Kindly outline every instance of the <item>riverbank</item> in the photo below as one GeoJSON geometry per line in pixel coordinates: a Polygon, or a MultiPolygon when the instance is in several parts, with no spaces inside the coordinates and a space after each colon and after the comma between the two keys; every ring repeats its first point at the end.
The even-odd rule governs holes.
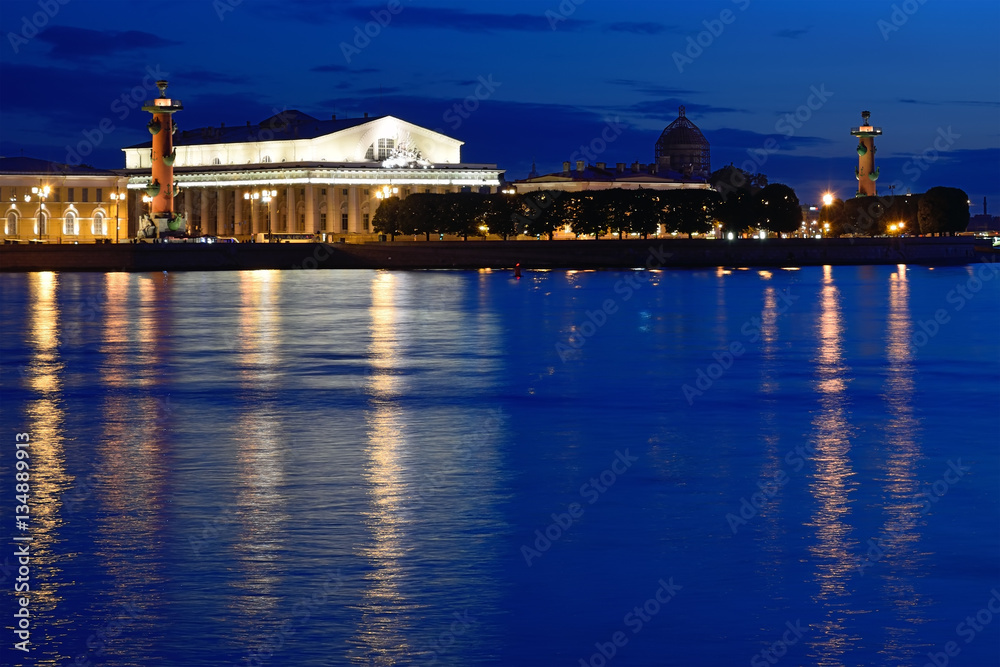
{"type": "Polygon", "coordinates": [[[505,269],[519,264],[526,269],[588,269],[741,266],[762,267],[879,264],[956,265],[996,258],[986,241],[970,237],[937,237],[929,238],[831,239],[740,239],[736,240],[676,239],[573,241],[402,241],[360,244],[220,244],[0,245],[0,272],[46,271],[210,271],[214,270],[383,268],[392,269],[505,269]]]}

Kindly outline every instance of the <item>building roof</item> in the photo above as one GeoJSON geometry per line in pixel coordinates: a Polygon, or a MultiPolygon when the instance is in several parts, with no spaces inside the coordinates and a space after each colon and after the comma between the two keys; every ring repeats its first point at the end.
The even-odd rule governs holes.
{"type": "Polygon", "coordinates": [[[638,170],[633,172],[634,165],[625,165],[624,171],[593,165],[587,165],[582,171],[571,169],[567,171],[556,172],[527,178],[515,183],[576,182],[595,182],[618,183],[645,182],[668,183],[674,182],[693,183],[705,182],[703,178],[695,177],[687,177],[680,173],[660,168],[655,165],[637,164],[638,170]]]}
{"type": "MultiPolygon", "coordinates": [[[[254,125],[236,126],[207,127],[188,130],[178,130],[174,136],[173,145],[184,146],[306,139],[313,139],[374,121],[387,116],[379,116],[333,120],[320,120],[297,110],[285,110],[254,125]]],[[[148,141],[125,148],[152,148],[152,139],[148,141]]]]}
{"type": "Polygon", "coordinates": [[[117,175],[114,171],[92,167],[88,165],[81,165],[75,166],[41,159],[26,157],[0,157],[0,173],[11,174],[70,175],[106,175],[110,176],[117,175]]]}
{"type": "Polygon", "coordinates": [[[679,107],[679,116],[664,129],[657,143],[657,147],[661,149],[667,146],[698,145],[707,146],[709,142],[695,124],[686,118],[684,105],[679,107]]]}

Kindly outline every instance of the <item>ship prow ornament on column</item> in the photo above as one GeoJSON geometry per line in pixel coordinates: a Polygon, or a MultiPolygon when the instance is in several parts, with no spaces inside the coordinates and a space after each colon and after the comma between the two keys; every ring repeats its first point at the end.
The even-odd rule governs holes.
{"type": "Polygon", "coordinates": [[[873,137],[882,135],[882,128],[873,127],[870,123],[870,111],[862,111],[863,124],[859,127],[852,128],[851,134],[859,138],[857,149],[859,163],[856,169],[856,177],[859,183],[856,197],[876,195],[876,182],[879,176],[879,171],[874,164],[876,150],[873,137]]]}
{"type": "Polygon", "coordinates": [[[161,94],[158,98],[146,102],[142,109],[153,114],[153,119],[146,125],[152,137],[151,162],[151,182],[144,192],[151,198],[149,213],[141,216],[138,237],[143,238],[169,237],[187,236],[187,222],[184,215],[174,213],[174,199],[179,192],[179,186],[174,184],[173,167],[176,155],[173,145],[173,135],[176,129],[171,116],[176,112],[184,109],[180,100],[171,99],[166,96],[167,81],[161,80],[156,82],[161,94]]]}

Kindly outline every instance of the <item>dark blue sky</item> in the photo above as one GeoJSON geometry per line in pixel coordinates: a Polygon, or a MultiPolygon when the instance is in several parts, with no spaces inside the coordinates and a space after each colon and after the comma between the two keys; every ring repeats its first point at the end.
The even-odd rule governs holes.
{"type": "Polygon", "coordinates": [[[816,1],[752,0],[658,1],[560,0],[482,2],[443,0],[356,1],[286,0],[173,0],[157,15],[153,3],[111,0],[3,0],[0,6],[0,153],[68,161],[70,147],[94,150],[83,161],[102,167],[123,167],[122,147],[148,139],[145,113],[129,107],[131,90],[142,100],[155,96],[141,87],[162,75],[187,108],[177,116],[181,128],[259,121],[283,109],[297,109],[317,117],[392,114],[462,139],[464,161],[497,163],[512,180],[525,176],[534,157],[540,171],[554,171],[603,133],[618,135],[592,162],[653,162],[654,142],[682,105],[711,142],[713,168],[743,163],[795,188],[803,202],[815,202],[828,186],[841,196],[854,196],[855,139],[848,134],[866,108],[885,133],[877,142],[880,192],[895,180],[898,193],[947,184],[967,190],[978,214],[984,194],[990,197],[992,214],[1000,210],[1000,3],[995,0],[816,1]],[[621,132],[604,132],[609,119],[621,132]]]}

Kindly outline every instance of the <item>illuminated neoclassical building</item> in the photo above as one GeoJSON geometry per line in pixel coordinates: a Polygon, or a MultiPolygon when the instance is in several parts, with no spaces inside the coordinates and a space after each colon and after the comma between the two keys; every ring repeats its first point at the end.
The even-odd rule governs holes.
{"type": "Polygon", "coordinates": [[[126,223],[128,216],[126,193],[127,178],[116,172],[84,166],[75,166],[26,157],[0,158],[0,206],[3,218],[0,230],[4,242],[88,243],[109,241],[128,239],[126,223]]]}
{"type": "MultiPolygon", "coordinates": [[[[403,197],[412,193],[497,189],[502,173],[494,164],[466,164],[461,161],[462,142],[392,116],[321,120],[291,109],[253,125],[231,127],[221,126],[175,132],[174,182],[180,186],[175,209],[185,215],[190,233],[243,237],[267,231],[319,233],[325,238],[365,239],[372,235],[371,222],[381,197],[391,193],[403,197]]],[[[136,212],[142,211],[142,195],[150,185],[151,141],[125,148],[125,171],[136,212]]]]}

